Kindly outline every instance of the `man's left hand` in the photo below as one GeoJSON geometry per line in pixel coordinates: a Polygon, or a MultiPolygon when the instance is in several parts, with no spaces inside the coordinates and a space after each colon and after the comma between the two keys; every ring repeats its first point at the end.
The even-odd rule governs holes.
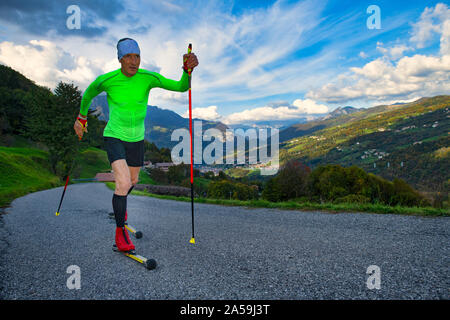
{"type": "Polygon", "coordinates": [[[189,69],[191,69],[191,73],[195,67],[199,64],[198,61],[198,60],[195,54],[191,52],[191,53],[183,55],[183,68],[187,73],[189,69]]]}

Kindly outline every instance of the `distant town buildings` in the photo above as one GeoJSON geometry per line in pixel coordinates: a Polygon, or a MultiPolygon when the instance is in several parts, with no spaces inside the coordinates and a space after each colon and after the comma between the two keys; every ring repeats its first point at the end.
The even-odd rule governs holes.
{"type": "Polygon", "coordinates": [[[389,155],[389,153],[381,151],[376,151],[376,149],[371,149],[367,151],[364,151],[364,155],[361,156],[361,159],[364,159],[369,157],[372,156],[378,157],[378,159],[383,159],[383,157],[385,157],[389,155]]]}
{"type": "Polygon", "coordinates": [[[143,169],[144,168],[152,169],[154,168],[159,169],[165,172],[168,172],[169,167],[177,165],[171,162],[166,162],[156,163],[154,164],[150,161],[144,161],[143,169]]]}
{"type": "Polygon", "coordinates": [[[198,168],[201,173],[213,172],[214,176],[218,176],[220,171],[222,171],[222,169],[221,168],[217,168],[208,166],[200,166],[198,168]]]}
{"type": "MultiPolygon", "coordinates": [[[[143,168],[152,169],[156,168],[161,170],[165,172],[168,172],[169,168],[176,165],[175,163],[169,162],[153,163],[150,161],[144,161],[144,165],[143,168]]],[[[195,165],[196,170],[197,169],[202,173],[213,172],[215,176],[218,176],[220,171],[224,170],[220,167],[214,167],[206,165],[195,165]]],[[[237,167],[236,165],[232,167],[237,167]]]]}
{"type": "Polygon", "coordinates": [[[143,169],[144,168],[153,168],[153,165],[151,161],[144,161],[143,169]]]}
{"type": "Polygon", "coordinates": [[[416,127],[415,125],[410,125],[412,126],[408,126],[401,128],[400,130],[398,129],[394,131],[396,132],[400,132],[405,130],[417,128],[416,127]]]}
{"type": "Polygon", "coordinates": [[[156,163],[153,167],[159,169],[165,172],[168,172],[169,168],[169,167],[174,166],[175,166],[175,164],[171,162],[164,162],[160,163],[156,163]]]}
{"type": "Polygon", "coordinates": [[[323,136],[317,136],[311,135],[310,138],[315,139],[316,141],[320,141],[325,140],[327,139],[323,136]]]}

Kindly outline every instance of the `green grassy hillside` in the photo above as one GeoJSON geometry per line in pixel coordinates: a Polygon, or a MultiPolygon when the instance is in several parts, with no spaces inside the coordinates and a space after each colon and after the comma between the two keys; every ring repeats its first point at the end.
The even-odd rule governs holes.
{"type": "Polygon", "coordinates": [[[75,163],[73,173],[73,178],[78,178],[82,179],[89,178],[94,178],[97,173],[102,172],[109,172],[111,169],[107,156],[106,151],[92,147],[88,148],[80,151],[75,163]]]}
{"type": "MultiPolygon", "coordinates": [[[[0,146],[0,206],[6,206],[14,199],[25,195],[29,193],[52,188],[64,185],[64,181],[51,172],[49,161],[49,155],[47,151],[29,147],[8,147],[0,146]]],[[[110,166],[105,151],[91,147],[81,151],[77,157],[71,178],[93,178],[99,172],[109,172],[110,166]]],[[[23,146],[27,145],[26,140],[20,140],[23,146]]]]}
{"type": "Polygon", "coordinates": [[[32,192],[56,187],[62,184],[62,180],[52,173],[51,174],[48,158],[48,153],[41,150],[29,148],[18,148],[0,147],[0,206],[4,206],[9,204],[14,199],[32,192]]]}
{"type": "Polygon", "coordinates": [[[139,173],[139,184],[149,184],[154,185],[158,184],[157,182],[150,177],[148,173],[143,170],[142,169],[139,173]]]}
{"type": "Polygon", "coordinates": [[[387,179],[399,177],[421,191],[432,190],[441,190],[450,177],[450,159],[445,149],[449,144],[449,137],[450,123],[449,116],[450,96],[440,96],[432,98],[424,98],[410,104],[377,107],[336,118],[331,121],[327,120],[326,127],[308,134],[286,141],[280,152],[280,159],[281,163],[293,158],[298,159],[312,166],[331,163],[347,166],[355,165],[387,179]]]}

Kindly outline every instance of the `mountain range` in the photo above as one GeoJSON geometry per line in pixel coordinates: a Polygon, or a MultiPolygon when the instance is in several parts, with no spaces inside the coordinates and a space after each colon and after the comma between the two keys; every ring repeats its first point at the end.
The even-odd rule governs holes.
{"type": "MultiPolygon", "coordinates": [[[[224,134],[227,129],[233,130],[236,135],[240,134],[234,130],[241,129],[245,131],[249,129],[267,129],[269,137],[273,129],[278,129],[281,137],[285,140],[289,138],[289,131],[295,131],[294,136],[297,135],[296,129],[297,126],[315,121],[329,119],[337,117],[343,114],[350,114],[359,110],[350,106],[340,107],[322,117],[318,115],[309,115],[293,119],[281,120],[276,120],[256,121],[253,123],[243,123],[226,125],[219,121],[214,121],[195,118],[193,120],[202,120],[202,131],[212,128],[217,128],[224,134]]],[[[173,111],[167,109],[163,109],[156,106],[148,105],[147,116],[145,120],[145,124],[146,130],[145,135],[145,139],[156,144],[159,148],[163,147],[170,148],[177,144],[177,141],[171,141],[170,137],[173,130],[180,128],[189,128],[189,119],[183,117],[173,111]]],[[[94,98],[90,107],[92,111],[93,109],[100,120],[108,121],[109,115],[109,110],[106,95],[102,94],[94,98]]]]}
{"type": "Polygon", "coordinates": [[[323,117],[319,119],[324,120],[325,120],[341,116],[342,115],[349,114],[360,111],[360,109],[355,108],[351,106],[347,106],[343,107],[339,107],[334,110],[323,117]]]}
{"type": "MultiPolygon", "coordinates": [[[[309,121],[305,118],[294,124],[269,122],[252,125],[238,125],[228,126],[220,122],[202,120],[203,131],[214,127],[224,133],[226,129],[272,128],[279,127],[280,157],[280,165],[293,158],[300,160],[311,167],[332,163],[347,166],[355,165],[385,178],[400,177],[419,190],[435,191],[450,188],[450,123],[448,109],[450,105],[450,96],[439,96],[428,98],[423,98],[410,103],[399,103],[358,109],[350,106],[340,107],[326,115],[309,121]]],[[[146,139],[161,147],[172,148],[177,142],[170,141],[171,132],[177,128],[189,128],[189,120],[172,111],[149,105],[146,121],[146,139]]],[[[106,96],[97,96],[93,103],[101,119],[106,119],[108,115],[106,96]]],[[[246,158],[249,153],[248,147],[250,143],[246,137],[246,158]]],[[[202,150],[210,143],[203,141],[202,150]]],[[[226,155],[226,146],[223,142],[223,154],[226,155]]],[[[270,139],[267,147],[270,151],[270,139]]]]}

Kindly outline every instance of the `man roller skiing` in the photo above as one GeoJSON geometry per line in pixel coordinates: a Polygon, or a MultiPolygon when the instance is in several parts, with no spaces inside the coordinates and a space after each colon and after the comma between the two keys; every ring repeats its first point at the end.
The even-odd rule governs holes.
{"type": "Polygon", "coordinates": [[[117,42],[118,59],[121,64],[121,68],[99,76],[89,86],[84,93],[81,102],[80,112],[74,124],[74,129],[80,140],[87,129],[87,113],[93,98],[102,92],[106,91],[109,108],[109,119],[103,134],[108,157],[113,170],[116,185],[112,200],[112,204],[116,222],[115,242],[119,251],[130,251],[135,249],[125,227],[127,204],[127,197],[138,181],[140,169],[143,165],[144,157],[144,135],[145,131],[144,120],[146,116],[149,91],[156,87],[174,91],[183,92],[188,90],[189,83],[188,69],[192,69],[198,65],[197,57],[192,53],[183,55],[183,72],[180,80],[176,81],[165,78],[158,73],[139,68],[140,62],[140,50],[136,41],[129,38],[123,38],[117,42]]]}

